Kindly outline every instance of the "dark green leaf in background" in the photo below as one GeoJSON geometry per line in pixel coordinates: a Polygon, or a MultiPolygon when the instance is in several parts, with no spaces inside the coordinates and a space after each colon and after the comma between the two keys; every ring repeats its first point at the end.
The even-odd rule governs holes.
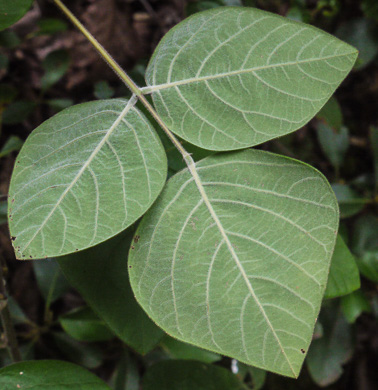
{"type": "Polygon", "coordinates": [[[53,302],[65,294],[69,290],[70,286],[65,278],[62,273],[57,262],[53,259],[47,259],[45,260],[40,260],[36,262],[33,262],[33,267],[37,282],[39,288],[43,297],[48,304],[53,302]]]}
{"type": "Polygon", "coordinates": [[[143,390],[248,390],[237,377],[228,370],[224,368],[194,361],[169,360],[158,363],[148,369],[143,379],[143,390]]]}
{"type": "Polygon", "coordinates": [[[374,162],[375,185],[375,193],[377,197],[378,195],[378,127],[372,126],[370,129],[370,138],[371,146],[373,154],[374,162]]]}
{"type": "Polygon", "coordinates": [[[262,388],[264,386],[267,374],[267,371],[251,366],[246,365],[238,361],[236,365],[237,369],[237,375],[242,378],[244,383],[247,379],[248,384],[252,385],[253,390],[258,390],[262,388]],[[249,374],[250,378],[247,378],[249,374]]]}
{"type": "Polygon", "coordinates": [[[10,26],[16,22],[22,17],[24,16],[31,6],[34,0],[0,0],[0,31],[10,26]]]}
{"type": "Polygon", "coordinates": [[[358,219],[354,227],[354,231],[352,243],[352,248],[357,257],[357,264],[362,275],[373,282],[378,283],[378,218],[372,215],[364,215],[358,219]]]}
{"type": "Polygon", "coordinates": [[[359,271],[354,257],[344,242],[340,235],[338,235],[334,251],[332,258],[327,286],[325,293],[324,298],[332,298],[349,294],[360,287],[359,271]]]}
{"type": "Polygon", "coordinates": [[[359,52],[358,58],[355,67],[357,69],[361,69],[368,65],[375,58],[378,53],[378,24],[366,18],[357,18],[359,19],[350,20],[339,27],[334,34],[344,41],[357,48],[359,52]]]}
{"type": "Polygon", "coordinates": [[[21,123],[29,117],[33,112],[37,104],[36,102],[24,100],[20,100],[14,102],[7,106],[7,108],[3,111],[2,120],[3,124],[10,125],[21,123]]]}
{"type": "Polygon", "coordinates": [[[377,0],[362,0],[362,9],[364,13],[367,18],[371,18],[375,20],[376,21],[378,21],[378,4],[377,0]]]}
{"type": "Polygon", "coordinates": [[[324,153],[333,166],[338,171],[343,162],[346,152],[349,146],[349,134],[348,129],[343,125],[338,132],[327,124],[320,121],[317,125],[317,133],[320,145],[324,153]]]}
{"type": "Polygon", "coordinates": [[[111,382],[114,390],[140,390],[139,381],[140,380],[139,375],[138,368],[136,360],[132,358],[128,351],[125,351],[123,355],[119,360],[115,369],[111,382]]]}
{"type": "MultiPolygon", "coordinates": [[[[35,341],[33,340],[18,346],[19,347],[22,359],[25,360],[34,360],[35,358],[35,341]]],[[[7,349],[1,347],[0,352],[0,366],[3,367],[8,366],[15,362],[11,361],[11,358],[7,349]]],[[[1,390],[3,390],[2,384],[1,381],[1,370],[0,373],[0,386],[1,390]]]]}
{"type": "Polygon", "coordinates": [[[109,386],[95,375],[79,366],[68,362],[53,360],[41,360],[37,361],[28,361],[14,364],[0,369],[0,386],[1,390],[16,390],[21,389],[26,390],[30,389],[37,390],[67,390],[68,388],[78,390],[111,390],[109,386]]]}
{"type": "Polygon", "coordinates": [[[345,319],[337,302],[332,301],[325,307],[323,307],[319,316],[319,320],[323,328],[323,335],[318,339],[312,341],[306,360],[310,374],[315,383],[322,387],[327,386],[337,381],[342,374],[342,365],[351,357],[353,352],[352,331],[350,326],[345,319]]]}
{"type": "Polygon", "coordinates": [[[100,341],[107,341],[113,339],[115,336],[106,325],[104,321],[97,316],[89,307],[81,307],[83,308],[78,308],[73,311],[59,317],[58,320],[65,332],[75,339],[81,341],[91,342],[100,341]]]}
{"type": "Polygon", "coordinates": [[[26,323],[28,320],[25,314],[15,299],[11,296],[10,295],[7,299],[8,305],[11,315],[14,324],[26,323]]]}
{"type": "Polygon", "coordinates": [[[140,353],[144,354],[151,350],[159,341],[164,334],[147,316],[136,301],[130,287],[127,270],[127,252],[130,246],[131,237],[123,234],[88,250],[59,259],[59,264],[70,283],[77,289],[92,308],[105,322],[109,327],[120,339],[140,353]]]}
{"type": "Polygon", "coordinates": [[[91,369],[97,368],[103,363],[104,357],[103,349],[97,345],[92,343],[79,342],[67,334],[62,332],[53,332],[52,335],[53,340],[58,350],[62,352],[65,357],[74,363],[85,367],[91,369]]]}
{"type": "Polygon", "coordinates": [[[6,200],[2,201],[0,201],[0,224],[8,223],[7,222],[7,209],[8,205],[6,200]]]}
{"type": "Polygon", "coordinates": [[[11,153],[11,152],[20,150],[24,142],[17,136],[10,136],[7,140],[3,146],[0,151],[0,158],[6,156],[11,153]]]}
{"type": "Polygon", "coordinates": [[[109,84],[107,81],[100,81],[96,83],[94,87],[94,95],[99,99],[108,99],[112,97],[113,97],[115,91],[114,90],[109,84]]]}
{"type": "Polygon", "coordinates": [[[205,363],[212,363],[217,361],[221,359],[221,356],[210,351],[208,351],[180,341],[166,335],[161,342],[161,346],[166,353],[173,359],[194,360],[199,361],[205,363]]]}
{"type": "Polygon", "coordinates": [[[343,119],[340,105],[339,104],[335,97],[331,97],[329,101],[323,106],[316,116],[317,118],[321,119],[327,123],[331,127],[337,131],[340,130],[343,123],[343,119]]]}
{"type": "Polygon", "coordinates": [[[371,307],[369,302],[364,294],[361,290],[359,290],[343,297],[342,296],[341,303],[342,311],[346,319],[350,323],[354,323],[359,316],[364,312],[371,312],[371,307]]]}
{"type": "Polygon", "coordinates": [[[45,19],[40,19],[37,23],[39,29],[37,33],[37,35],[50,35],[67,30],[68,26],[66,22],[60,19],[52,18],[43,18],[45,19]]]}
{"type": "Polygon", "coordinates": [[[339,204],[340,210],[340,218],[347,218],[359,213],[364,207],[366,200],[361,198],[350,186],[343,184],[332,184],[332,188],[337,198],[339,204]]]}
{"type": "MultiPolygon", "coordinates": [[[[21,41],[17,34],[10,29],[4,31],[0,31],[0,47],[10,48],[8,49],[14,48],[20,45],[21,41]]],[[[7,1],[9,0],[4,0],[7,1]]]]}
{"type": "Polygon", "coordinates": [[[42,66],[45,73],[41,78],[41,87],[43,92],[45,92],[53,85],[61,79],[68,70],[70,65],[70,56],[66,50],[55,50],[57,51],[50,52],[43,61],[42,66]]]}
{"type": "Polygon", "coordinates": [[[44,102],[49,105],[55,112],[58,112],[73,105],[74,103],[75,102],[71,99],[67,99],[61,98],[63,99],[56,98],[58,99],[49,99],[44,102]]]}

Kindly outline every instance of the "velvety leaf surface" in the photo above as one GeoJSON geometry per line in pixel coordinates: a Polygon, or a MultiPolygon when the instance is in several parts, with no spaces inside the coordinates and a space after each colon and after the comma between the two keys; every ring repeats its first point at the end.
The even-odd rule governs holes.
{"type": "Polygon", "coordinates": [[[304,125],[319,111],[351,69],[357,57],[356,49],[318,29],[253,8],[226,8],[222,7],[196,14],[186,19],[166,34],[155,51],[146,72],[147,92],[151,92],[158,113],[173,132],[189,142],[206,149],[217,150],[229,150],[245,148],[290,133],[304,125]]]}
{"type": "Polygon", "coordinates": [[[170,180],[158,200],[143,219],[137,231],[138,241],[131,248],[129,255],[129,271],[131,284],[137,300],[153,320],[169,334],[181,340],[237,359],[248,364],[290,376],[298,375],[309,344],[325,287],[338,225],[338,207],[333,192],[323,176],[312,168],[295,160],[256,150],[238,152],[212,156],[200,161],[196,168],[203,186],[201,194],[188,170],[181,171],[170,180]]]}
{"type": "Polygon", "coordinates": [[[135,299],[129,283],[127,268],[127,252],[130,246],[131,237],[128,237],[126,232],[106,242],[82,252],[59,258],[59,264],[68,281],[76,288],[96,313],[105,321],[108,326],[121,340],[141,354],[149,352],[159,341],[164,334],[148,317],[138,304],[135,299]]]}
{"type": "Polygon", "coordinates": [[[10,26],[19,20],[20,18],[24,16],[32,4],[33,0],[0,0],[0,31],[10,26]]]}
{"type": "Polygon", "coordinates": [[[59,113],[39,126],[27,139],[16,161],[9,192],[9,226],[16,255],[18,259],[52,257],[59,256],[90,247],[111,237],[123,230],[141,216],[152,204],[161,190],[166,180],[166,156],[160,141],[144,116],[128,102],[120,99],[87,103],[71,107],[59,113]]]}
{"type": "Polygon", "coordinates": [[[225,368],[215,366],[208,364],[201,363],[193,361],[168,360],[156,364],[147,370],[143,380],[143,390],[233,390],[247,390],[246,386],[241,383],[238,378],[225,368]]]}
{"type": "Polygon", "coordinates": [[[49,390],[66,390],[69,388],[77,390],[111,390],[108,385],[92,373],[74,364],[62,361],[52,360],[40,360],[38,361],[28,361],[14,364],[0,369],[0,384],[2,390],[28,389],[49,390]]]}
{"type": "Polygon", "coordinates": [[[338,234],[335,247],[332,258],[331,263],[328,281],[324,297],[327,298],[333,298],[349,294],[360,287],[360,282],[359,271],[353,255],[351,253],[346,245],[340,235],[338,234]]]}

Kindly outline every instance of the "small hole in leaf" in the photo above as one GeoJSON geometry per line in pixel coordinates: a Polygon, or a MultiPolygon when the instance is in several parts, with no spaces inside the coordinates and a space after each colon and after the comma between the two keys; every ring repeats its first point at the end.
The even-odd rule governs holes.
{"type": "Polygon", "coordinates": [[[17,238],[15,236],[11,236],[11,240],[13,241],[17,238]]]}
{"type": "Polygon", "coordinates": [[[301,349],[302,354],[306,353],[305,352],[305,350],[303,349],[301,349]]]}

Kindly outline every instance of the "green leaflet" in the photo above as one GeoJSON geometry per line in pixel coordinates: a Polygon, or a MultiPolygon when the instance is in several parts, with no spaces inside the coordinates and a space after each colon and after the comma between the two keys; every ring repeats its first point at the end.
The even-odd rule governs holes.
{"type": "Polygon", "coordinates": [[[312,342],[306,362],[309,373],[313,380],[318,386],[325,387],[337,381],[342,374],[343,370],[343,365],[349,360],[353,353],[354,346],[352,329],[342,314],[337,301],[331,301],[326,305],[324,305],[320,314],[319,319],[324,331],[323,335],[312,342]]]}
{"type": "Polygon", "coordinates": [[[58,259],[59,265],[68,281],[76,288],[91,307],[106,323],[109,328],[126,344],[139,353],[144,355],[154,348],[163,336],[163,332],[151,321],[135,300],[129,282],[126,254],[131,242],[130,232],[127,231],[101,244],[81,252],[72,254],[58,259]]]}
{"type": "Polygon", "coordinates": [[[332,258],[327,285],[325,292],[324,298],[333,298],[349,294],[354,291],[360,288],[360,277],[358,268],[354,257],[343,240],[340,234],[337,237],[335,247],[332,258]]]}
{"type": "Polygon", "coordinates": [[[181,340],[237,359],[248,364],[292,377],[298,375],[309,345],[325,288],[338,225],[338,206],[332,190],[322,175],[307,165],[291,159],[256,150],[249,150],[208,157],[198,163],[197,170],[210,206],[208,208],[188,170],[181,171],[170,180],[158,200],[143,219],[137,231],[139,238],[129,252],[129,272],[131,285],[138,301],[151,318],[170,335],[181,340]]]}
{"type": "Polygon", "coordinates": [[[165,335],[160,344],[161,347],[168,356],[172,359],[190,360],[194,360],[205,363],[212,363],[221,360],[221,356],[212,352],[205,350],[199,348],[170,337],[167,335],[165,335]]]}
{"type": "Polygon", "coordinates": [[[52,257],[59,256],[90,247],[115,235],[137,220],[152,204],[162,189],[166,179],[167,164],[164,150],[159,139],[143,115],[133,106],[132,102],[121,99],[86,103],[68,108],[42,124],[27,139],[16,161],[9,192],[9,226],[16,255],[18,259],[52,257]]]}
{"type": "Polygon", "coordinates": [[[88,306],[83,306],[63,315],[58,318],[59,322],[66,334],[79,341],[89,342],[106,341],[113,339],[115,336],[107,326],[104,321],[97,316],[88,306]]]}
{"type": "Polygon", "coordinates": [[[143,380],[143,389],[146,390],[247,390],[247,387],[240,381],[238,377],[222,367],[202,363],[195,361],[170,360],[157,363],[148,369],[143,380]]]}
{"type": "Polygon", "coordinates": [[[166,34],[155,51],[146,72],[147,92],[152,92],[156,110],[172,132],[195,145],[212,150],[233,150],[252,146],[297,130],[310,120],[326,102],[351,69],[357,57],[356,49],[318,29],[252,8],[222,7],[197,14],[185,20],[166,34]]]}
{"type": "Polygon", "coordinates": [[[25,15],[31,6],[33,0],[0,0],[0,31],[10,26],[16,22],[25,15]]]}
{"type": "Polygon", "coordinates": [[[0,369],[0,386],[2,390],[27,389],[49,390],[51,389],[58,390],[62,390],[70,388],[84,390],[111,390],[109,386],[99,378],[87,370],[77,365],[63,361],[53,360],[41,360],[37,361],[29,361],[13,364],[0,369]]]}

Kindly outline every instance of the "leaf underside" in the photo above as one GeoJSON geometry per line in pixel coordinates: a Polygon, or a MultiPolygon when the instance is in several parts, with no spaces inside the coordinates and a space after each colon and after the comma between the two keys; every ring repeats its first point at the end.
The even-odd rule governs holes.
{"type": "Polygon", "coordinates": [[[169,181],[158,200],[144,217],[137,231],[138,241],[131,249],[129,255],[129,274],[132,287],[138,301],[151,318],[170,335],[181,340],[237,359],[248,364],[292,377],[297,377],[308,348],[326,284],[330,261],[335,242],[338,225],[338,206],[332,190],[322,175],[314,169],[295,160],[256,150],[248,150],[209,157],[199,162],[196,167],[211,207],[206,206],[188,170],[181,171],[169,181]]]}
{"type": "Polygon", "coordinates": [[[273,14],[251,8],[236,8],[222,7],[195,15],[185,20],[166,34],[155,51],[146,72],[147,90],[151,92],[157,112],[174,133],[193,144],[210,150],[234,150],[252,146],[297,130],[310,120],[326,102],[351,69],[357,57],[357,52],[355,48],[316,28],[289,20],[273,14]]]}
{"type": "Polygon", "coordinates": [[[69,108],[50,119],[34,130],[25,143],[17,159],[13,173],[9,193],[9,226],[17,259],[39,258],[60,256],[93,246],[115,235],[137,220],[151,206],[165,184],[167,166],[165,152],[157,136],[144,116],[125,100],[121,99],[86,103],[69,108]]]}

